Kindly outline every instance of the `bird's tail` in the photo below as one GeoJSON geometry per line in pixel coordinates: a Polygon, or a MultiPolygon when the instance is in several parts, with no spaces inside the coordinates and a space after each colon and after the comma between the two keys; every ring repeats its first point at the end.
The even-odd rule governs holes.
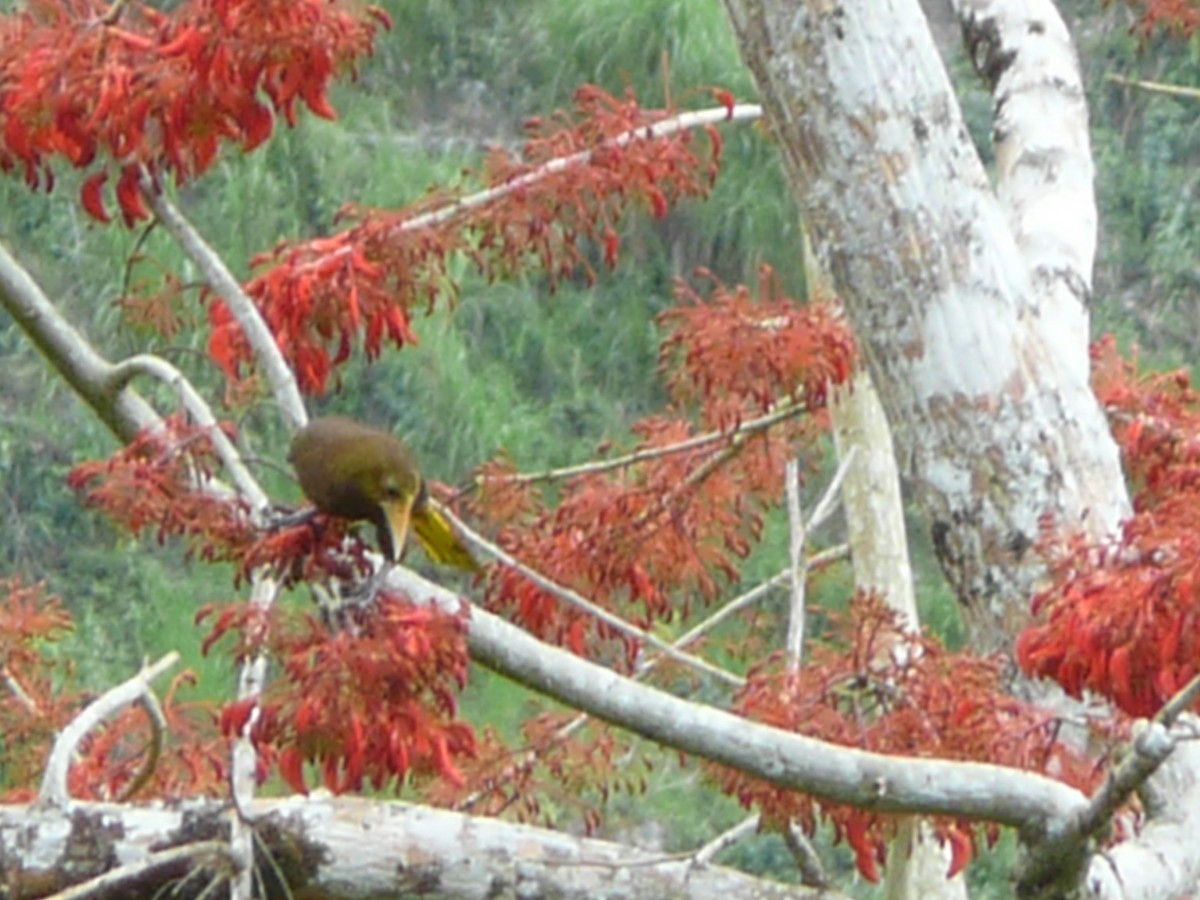
{"type": "Polygon", "coordinates": [[[429,502],[412,511],[411,525],[427,554],[435,563],[455,566],[471,572],[478,572],[480,568],[450,524],[429,502]]]}

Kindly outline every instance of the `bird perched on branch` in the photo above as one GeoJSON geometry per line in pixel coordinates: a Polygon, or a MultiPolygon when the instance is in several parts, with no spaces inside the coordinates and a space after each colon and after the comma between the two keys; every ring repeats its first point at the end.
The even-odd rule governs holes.
{"type": "Polygon", "coordinates": [[[434,508],[412,452],[400,439],[389,433],[369,427],[341,416],[315,419],[295,435],[288,453],[305,496],[323,513],[351,520],[366,520],[375,526],[381,550],[388,561],[397,562],[403,551],[410,525],[430,558],[437,562],[477,572],[478,566],[446,519],[434,508]]]}

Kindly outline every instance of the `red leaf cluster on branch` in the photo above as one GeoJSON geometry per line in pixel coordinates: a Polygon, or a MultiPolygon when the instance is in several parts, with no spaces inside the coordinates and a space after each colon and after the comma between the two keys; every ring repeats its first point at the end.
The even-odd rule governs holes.
{"type": "Polygon", "coordinates": [[[1073,539],[1059,546],[1052,564],[1052,585],[1034,598],[1034,610],[1042,619],[1022,634],[1017,645],[1018,661],[1028,673],[1055,679],[1074,697],[1089,689],[1107,697],[1132,716],[1149,716],[1200,671],[1200,398],[1186,371],[1140,376],[1135,361],[1122,360],[1111,337],[1093,347],[1094,387],[1106,410],[1135,491],[1135,513],[1112,544],[1098,548],[1073,539]]]}
{"type": "Polygon", "coordinates": [[[1148,36],[1161,26],[1164,30],[1174,31],[1185,39],[1190,38],[1200,26],[1200,9],[1194,0],[1127,0],[1128,5],[1140,8],[1142,12],[1139,26],[1144,35],[1148,36]]]}
{"type": "MultiPolygon", "coordinates": [[[[620,100],[590,85],[576,93],[576,112],[529,124],[530,136],[519,159],[495,149],[478,181],[485,194],[465,198],[466,184],[456,190],[441,190],[402,211],[347,209],[355,223],[347,230],[328,237],[282,245],[254,260],[259,273],[245,286],[293,367],[303,391],[319,394],[327,390],[330,378],[359,342],[369,359],[378,355],[386,342],[398,347],[416,341],[410,325],[414,310],[456,295],[458,289],[449,271],[453,255],[465,256],[490,280],[538,267],[547,274],[552,288],[558,279],[581,271],[594,278],[588,247],[601,248],[606,265],[615,266],[618,256],[617,224],[629,205],[643,204],[659,217],[682,197],[705,195],[716,175],[720,150],[719,133],[709,128],[708,152],[698,151],[688,130],[660,138],[637,133],[668,117],[668,111],[644,110],[631,95],[620,100]],[[568,154],[579,154],[569,164],[549,164],[568,154]],[[623,144],[618,137],[637,135],[623,144]]],[[[221,301],[210,297],[210,354],[232,380],[241,377],[253,361],[241,329],[221,301]]]]}
{"type": "MultiPolygon", "coordinates": [[[[763,270],[762,297],[754,299],[746,288],[728,289],[718,283],[708,301],[681,283],[676,294],[690,305],[665,314],[661,319],[670,332],[662,348],[661,365],[678,410],[698,405],[700,418],[721,430],[703,441],[686,415],[648,417],[635,425],[637,462],[578,475],[564,484],[555,507],[546,511],[527,484],[518,488],[494,467],[479,480],[485,489],[472,506],[475,513],[502,526],[501,542],[506,549],[557,582],[576,589],[595,602],[647,625],[652,620],[669,620],[695,597],[712,600],[723,584],[737,580],[736,559],[746,556],[761,534],[761,509],[781,497],[785,461],[820,434],[828,387],[849,378],[855,348],[844,323],[824,307],[797,303],[780,294],[768,270],[763,270]],[[742,423],[784,404],[795,404],[797,415],[743,434],[737,430],[742,423]],[[519,518],[504,520],[497,511],[503,508],[519,518]]],[[[509,568],[495,570],[487,588],[487,602],[494,608],[510,610],[519,622],[534,633],[582,653],[594,634],[606,640],[616,635],[509,568]]],[[[636,649],[629,640],[620,637],[627,659],[636,649]]]]}
{"type": "Polygon", "coordinates": [[[68,485],[86,496],[88,503],[103,510],[121,527],[136,535],[153,528],[160,543],[173,536],[187,539],[188,549],[207,561],[240,561],[257,535],[243,502],[232,497],[220,497],[200,483],[214,472],[216,460],[205,429],[184,423],[179,416],[166,419],[160,427],[147,429],[107,461],[90,461],[76,466],[68,476],[68,485]]]}
{"type": "Polygon", "coordinates": [[[651,763],[628,734],[593,719],[581,724],[579,714],[568,710],[541,714],[527,719],[522,725],[522,739],[515,751],[488,728],[480,736],[477,756],[463,763],[464,786],[456,786],[444,781],[432,786],[425,798],[434,805],[451,807],[477,815],[498,816],[508,811],[519,821],[540,823],[547,827],[559,827],[566,816],[578,816],[587,834],[596,833],[602,821],[602,806],[615,794],[637,795],[645,792],[651,763]]]}
{"type": "MultiPolygon", "coordinates": [[[[4,790],[0,800],[7,803],[28,802],[35,796],[50,748],[61,731],[88,702],[88,695],[72,687],[72,667],[62,665],[62,655],[55,646],[73,630],[73,621],[56,596],[46,596],[40,586],[26,587],[17,582],[0,580],[0,731],[4,736],[4,790]]],[[[177,688],[192,681],[190,672],[177,677],[160,706],[173,738],[158,758],[144,786],[158,797],[177,797],[219,793],[224,788],[226,749],[216,730],[214,717],[206,706],[177,703],[177,688]]],[[[144,770],[152,736],[143,710],[134,707],[96,729],[80,745],[68,777],[70,796],[82,799],[110,800],[122,797],[144,770]]]]}
{"type": "MultiPolygon", "coordinates": [[[[857,596],[846,620],[834,619],[836,643],[814,645],[802,669],[792,669],[779,657],[755,670],[734,705],[747,718],[838,744],[889,754],[967,761],[984,759],[998,764],[1041,771],[1088,791],[1098,783],[1101,773],[1058,741],[1058,722],[1047,713],[1012,698],[1006,691],[1003,660],[947,652],[936,640],[906,634],[901,619],[875,596],[857,596]]],[[[850,844],[862,875],[875,882],[897,820],[893,816],[821,801],[712,764],[708,767],[725,792],[760,810],[768,827],[782,828],[794,820],[811,834],[821,817],[833,826],[836,836],[850,844]]],[[[934,818],[931,824],[936,835],[952,847],[951,876],[961,870],[975,852],[976,836],[971,822],[962,819],[934,818]]],[[[986,836],[993,841],[997,830],[989,828],[986,836]]]]}
{"type": "Polygon", "coordinates": [[[73,630],[73,621],[57,597],[45,595],[41,586],[25,586],[18,581],[0,580],[0,698],[0,729],[5,741],[4,770],[5,802],[16,802],[31,797],[40,778],[50,746],[58,730],[64,726],[81,703],[78,693],[64,689],[61,667],[47,650],[73,630]]]}
{"type": "MultiPolygon", "coordinates": [[[[462,619],[429,606],[417,606],[385,594],[371,606],[343,610],[346,627],[333,633],[313,616],[274,611],[267,613],[245,604],[203,610],[198,620],[216,615],[206,647],[230,633],[236,637],[233,655],[242,660],[265,650],[284,671],[257,702],[259,713],[250,733],[259,755],[261,778],[274,766],[294,790],[306,792],[305,763],[317,764],[325,787],[335,791],[360,790],[366,780],[379,790],[410,775],[435,773],[458,785],[463,781],[454,759],[475,754],[472,729],[456,719],[456,694],[466,684],[468,659],[462,619]]],[[[221,727],[228,736],[240,733],[257,705],[250,699],[225,708],[221,727]]]]}
{"type": "Polygon", "coordinates": [[[705,298],[683,280],[676,282],[676,307],[661,314],[660,321],[671,332],[660,349],[660,370],[669,374],[668,387],[674,400],[681,405],[699,402],[704,423],[714,428],[731,428],[752,412],[765,412],[784,398],[797,398],[814,416],[825,407],[829,388],[848,381],[856,355],[852,333],[832,306],[819,302],[801,304],[785,295],[770,266],[762,266],[755,294],[745,285],[727,287],[706,270],[697,274],[713,283],[711,295],[705,298]]]}
{"type": "Polygon", "coordinates": [[[36,0],[17,13],[0,18],[0,170],[21,170],[29,186],[53,185],[52,162],[58,157],[80,170],[107,156],[82,189],[83,206],[98,221],[109,221],[102,194],[110,163],[120,170],[116,193],[126,224],[148,217],[139,190],[139,168],[174,176],[179,184],[208,170],[224,141],[251,151],[270,136],[278,113],[294,125],[299,102],[320,116],[335,117],[326,95],[331,79],[370,52],[378,26],[391,24],[379,9],[325,0],[189,0],[167,13],[144,3],[105,3],[98,0],[36,0]]]}

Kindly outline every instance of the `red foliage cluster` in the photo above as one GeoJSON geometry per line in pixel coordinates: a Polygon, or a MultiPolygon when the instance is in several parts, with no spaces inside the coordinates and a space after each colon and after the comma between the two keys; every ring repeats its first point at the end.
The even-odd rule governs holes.
{"type": "Polygon", "coordinates": [[[108,460],[86,462],[74,467],[67,481],[77,491],[86,493],[87,503],[104,511],[118,526],[136,535],[153,529],[160,544],[171,538],[184,538],[189,553],[210,562],[227,561],[237,565],[237,581],[247,578],[254,568],[273,572],[288,588],[298,582],[331,577],[347,581],[369,574],[368,545],[351,533],[345,520],[314,513],[306,519],[290,525],[285,517],[277,526],[261,530],[254,524],[242,500],[209,489],[201,482],[212,474],[217,464],[206,430],[171,417],[159,429],[148,429],[108,460]]]}
{"type": "Polygon", "coordinates": [[[1190,38],[1200,27],[1200,9],[1194,0],[1126,0],[1129,5],[1140,8],[1142,16],[1138,25],[1147,37],[1160,27],[1177,33],[1184,38],[1190,38]]]}
{"type": "Polygon", "coordinates": [[[240,556],[240,578],[247,578],[252,571],[258,569],[272,572],[281,579],[284,587],[291,587],[300,582],[323,581],[331,577],[348,583],[370,574],[374,568],[368,556],[370,548],[346,520],[310,511],[310,515],[299,525],[270,528],[240,556]]]}
{"type": "Polygon", "coordinates": [[[427,801],[484,816],[497,816],[510,811],[518,820],[556,827],[566,815],[578,815],[587,834],[595,833],[601,823],[601,807],[615,793],[634,795],[645,792],[649,761],[633,752],[631,739],[604,723],[590,720],[581,725],[579,713],[563,711],[538,715],[523,722],[521,747],[515,752],[489,731],[482,734],[477,755],[462,766],[466,786],[457,787],[442,781],[427,794],[427,801]]]}
{"type": "Polygon", "coordinates": [[[210,703],[181,704],[176,697],[178,690],[195,684],[195,674],[189,671],[175,678],[160,705],[166,725],[162,739],[165,745],[144,780],[143,775],[153,742],[152,727],[142,706],[131,707],[90,735],[81,745],[79,759],[72,767],[68,780],[71,796],[81,799],[112,801],[125,798],[136,785],[138,797],[173,798],[223,795],[228,789],[228,744],[218,731],[216,717],[210,703]]]}
{"type": "Polygon", "coordinates": [[[185,537],[190,551],[209,561],[240,560],[257,535],[242,503],[204,489],[198,483],[212,474],[216,461],[206,430],[175,417],[165,420],[160,427],[147,429],[107,461],[90,461],[74,467],[67,480],[74,490],[86,494],[87,502],[108,514],[118,525],[136,535],[153,528],[160,543],[171,537],[185,537]]]}
{"type": "Polygon", "coordinates": [[[40,586],[26,587],[19,582],[0,580],[0,689],[0,731],[4,736],[4,802],[28,800],[40,778],[50,746],[58,730],[64,726],[80,703],[80,695],[64,688],[65,677],[47,652],[47,648],[63,639],[73,628],[73,622],[58,598],[45,596],[40,586]]]}
{"type": "MultiPolygon", "coordinates": [[[[722,574],[730,582],[737,579],[736,558],[745,557],[760,535],[762,507],[781,496],[785,461],[820,432],[816,415],[822,410],[829,386],[849,378],[855,348],[844,323],[825,308],[801,305],[780,294],[768,270],[763,271],[761,300],[755,300],[745,288],[728,289],[718,283],[709,302],[681,284],[677,295],[690,305],[662,316],[671,332],[661,351],[661,366],[679,406],[700,405],[702,418],[723,430],[702,441],[687,418],[648,417],[633,427],[639,439],[632,463],[578,475],[562,486],[556,508],[544,511],[528,484],[516,485],[493,467],[475,504],[475,512],[505,527],[500,538],[505,548],[557,582],[572,587],[598,603],[641,622],[670,619],[679,610],[675,598],[707,598],[719,595],[722,574]],[[738,425],[797,395],[804,413],[755,432],[737,433],[738,425]],[[505,521],[497,506],[518,517],[505,521]]],[[[494,571],[486,596],[491,607],[509,610],[530,631],[582,653],[593,633],[609,639],[610,631],[508,568],[494,571]]]]}
{"type": "MultiPolygon", "coordinates": [[[[523,527],[512,524],[501,533],[501,541],[509,551],[555,581],[578,590],[593,601],[646,624],[652,619],[669,620],[678,610],[674,596],[713,598],[719,594],[721,573],[731,582],[738,576],[733,557],[745,557],[761,530],[761,505],[778,494],[780,473],[792,448],[789,438],[796,431],[785,427],[751,437],[735,448],[731,436],[687,450],[671,450],[619,473],[596,473],[576,477],[563,486],[558,504],[523,527]]],[[[487,591],[487,603],[493,608],[510,609],[520,623],[534,633],[583,654],[592,634],[615,637],[603,624],[571,609],[512,569],[494,569],[487,591]]],[[[686,421],[651,418],[634,427],[641,438],[637,451],[667,450],[694,435],[686,421]]],[[[477,502],[486,506],[486,493],[477,502]]]]}
{"type": "MultiPolygon", "coordinates": [[[[624,144],[616,139],[666,118],[669,112],[642,109],[633,97],[618,99],[590,85],[576,93],[576,112],[529,124],[530,137],[520,159],[494,150],[480,179],[485,192],[463,200],[464,190],[440,191],[401,211],[351,210],[356,224],[340,234],[298,243],[286,243],[253,261],[261,271],[245,286],[293,367],[304,392],[325,392],[331,376],[359,341],[369,359],[378,355],[385,342],[398,346],[415,341],[411,328],[412,312],[456,291],[448,269],[453,254],[467,256],[489,280],[537,263],[553,281],[581,269],[592,278],[585,240],[602,247],[606,264],[616,265],[619,242],[614,228],[628,204],[643,202],[658,217],[680,198],[705,194],[715,177],[720,151],[719,134],[709,129],[709,153],[697,152],[690,131],[658,139],[639,134],[624,144]],[[580,153],[570,165],[542,165],[566,153],[580,153]]],[[[232,380],[240,377],[253,361],[243,333],[221,301],[210,297],[210,354],[232,380]]]]}
{"type": "Polygon", "coordinates": [[[102,194],[110,163],[120,169],[116,194],[126,224],[148,217],[139,190],[139,169],[174,176],[179,184],[209,169],[223,140],[251,151],[270,136],[278,113],[294,124],[299,102],[320,116],[335,116],[325,94],[333,77],[370,51],[375,33],[388,18],[375,8],[325,0],[189,0],[166,14],[145,3],[106,3],[99,0],[39,0],[0,20],[0,170],[21,170],[30,186],[53,185],[52,161],[59,156],[74,168],[85,169],[106,154],[105,166],[86,180],[81,197],[86,210],[99,221],[109,221],[102,194]]]}
{"type": "MultiPolygon", "coordinates": [[[[63,666],[55,647],[73,628],[73,621],[57,597],[45,596],[41,588],[0,580],[0,682],[0,731],[4,736],[4,781],[0,802],[26,802],[34,798],[49,751],[60,731],[87,702],[87,695],[71,687],[71,669],[63,666]]],[[[161,705],[173,738],[158,760],[145,787],[161,798],[220,792],[225,784],[224,746],[217,733],[213,716],[206,708],[176,703],[176,689],[192,677],[187,672],[177,678],[161,705]]],[[[135,707],[94,731],[83,741],[69,775],[69,790],[75,798],[109,800],[123,796],[144,766],[151,738],[144,711],[135,707]]]]}
{"type": "Polygon", "coordinates": [[[660,322],[672,332],[660,350],[660,368],[672,373],[667,383],[673,397],[680,405],[699,400],[705,423],[715,428],[730,428],[751,411],[766,412],[782,399],[796,397],[812,414],[825,407],[829,387],[848,381],[856,353],[852,334],[841,316],[825,303],[800,304],[785,295],[769,266],[761,268],[757,297],[743,284],[730,289],[707,272],[700,273],[714,282],[711,296],[703,297],[683,281],[676,282],[677,307],[660,315],[660,322]]]}
{"type": "Polygon", "coordinates": [[[410,774],[436,773],[458,785],[462,780],[454,759],[475,753],[471,728],[455,719],[457,693],[466,682],[468,657],[464,637],[465,621],[430,606],[419,606],[384,595],[371,606],[344,610],[348,626],[334,633],[312,616],[295,616],[275,609],[268,613],[245,604],[203,610],[198,619],[216,615],[206,647],[230,633],[235,636],[234,657],[243,660],[265,650],[283,671],[257,703],[251,700],[230,705],[222,715],[222,731],[233,737],[255,716],[250,733],[259,755],[259,774],[264,779],[273,765],[296,791],[306,791],[305,763],[319,765],[324,785],[334,791],[360,790],[366,779],[379,789],[410,774]]]}
{"type": "MultiPolygon", "coordinates": [[[[1043,772],[1087,791],[1099,782],[1100,772],[1057,741],[1058,723],[1047,713],[1022,703],[1006,693],[1002,659],[949,653],[933,639],[908,636],[899,617],[874,596],[858,596],[852,603],[849,618],[834,623],[845,646],[816,645],[802,669],[790,670],[777,658],[754,672],[736,700],[735,709],[750,719],[841,745],[890,754],[965,761],[980,760],[1043,772]]],[[[875,882],[896,822],[890,815],[824,802],[712,764],[710,768],[725,792],[760,810],[768,827],[783,827],[795,820],[811,833],[822,817],[854,851],[861,875],[875,882]]],[[[970,821],[936,817],[931,824],[937,836],[952,845],[951,877],[965,865],[975,851],[976,836],[970,821]]]]}
{"type": "Polygon", "coordinates": [[[1200,397],[1186,372],[1139,376],[1136,363],[1120,358],[1111,337],[1093,347],[1094,387],[1108,414],[1135,492],[1135,512],[1112,545],[1096,548],[1075,540],[1059,548],[1053,563],[1053,584],[1034,599],[1034,610],[1042,620],[1022,634],[1017,645],[1018,661],[1028,673],[1055,679],[1073,696],[1090,689],[1107,697],[1132,716],[1149,716],[1200,671],[1200,397]]]}

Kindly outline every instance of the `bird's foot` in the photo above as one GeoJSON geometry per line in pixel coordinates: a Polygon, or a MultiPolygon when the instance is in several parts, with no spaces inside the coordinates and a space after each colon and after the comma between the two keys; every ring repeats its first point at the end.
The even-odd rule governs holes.
{"type": "Polygon", "coordinates": [[[368,578],[354,582],[333,581],[326,587],[313,586],[318,606],[324,621],[333,630],[352,628],[360,615],[374,606],[380,595],[386,588],[387,578],[391,568],[391,563],[386,562],[368,578]]]}

